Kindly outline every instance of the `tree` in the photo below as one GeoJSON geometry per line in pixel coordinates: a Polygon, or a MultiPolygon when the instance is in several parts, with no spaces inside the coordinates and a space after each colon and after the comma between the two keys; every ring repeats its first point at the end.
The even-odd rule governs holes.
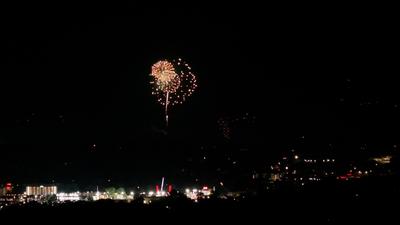
{"type": "Polygon", "coordinates": [[[116,193],[116,189],[113,187],[108,187],[110,188],[106,188],[105,191],[109,197],[114,198],[114,197],[116,193]]]}
{"type": "Polygon", "coordinates": [[[124,188],[121,187],[117,189],[116,192],[118,194],[125,194],[126,193],[124,188]]]}
{"type": "Polygon", "coordinates": [[[57,197],[54,193],[53,195],[49,195],[45,196],[44,201],[48,203],[53,203],[57,201],[57,197]]]}

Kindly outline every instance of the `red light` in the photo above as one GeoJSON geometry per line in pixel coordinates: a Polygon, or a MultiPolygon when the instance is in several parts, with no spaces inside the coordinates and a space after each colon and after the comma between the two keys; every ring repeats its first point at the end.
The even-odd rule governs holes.
{"type": "Polygon", "coordinates": [[[159,185],[156,185],[156,192],[159,192],[159,185]]]}
{"type": "Polygon", "coordinates": [[[12,184],[10,183],[6,183],[6,191],[11,191],[12,188],[12,184]]]}
{"type": "Polygon", "coordinates": [[[208,190],[208,188],[209,187],[205,186],[204,185],[203,190],[208,190]]]}
{"type": "Polygon", "coordinates": [[[172,185],[169,185],[168,188],[168,192],[171,193],[172,191],[172,185]]]}

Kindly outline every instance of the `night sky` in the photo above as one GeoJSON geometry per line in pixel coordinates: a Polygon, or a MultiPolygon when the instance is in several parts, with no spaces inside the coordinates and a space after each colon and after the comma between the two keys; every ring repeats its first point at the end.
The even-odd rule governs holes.
{"type": "Polygon", "coordinates": [[[202,163],[194,163],[206,153],[209,158],[245,148],[247,156],[261,165],[293,149],[311,154],[329,153],[348,160],[371,154],[382,154],[400,148],[400,98],[396,76],[398,72],[394,57],[398,48],[397,27],[391,14],[357,8],[340,11],[326,8],[316,11],[311,9],[299,10],[294,7],[277,7],[254,9],[203,9],[152,7],[142,8],[131,5],[66,6],[54,5],[51,11],[48,5],[8,5],[1,8],[8,13],[1,13],[0,59],[0,166],[0,184],[5,180],[24,183],[37,182],[85,183],[89,184],[111,182],[131,184],[152,182],[165,175],[174,182],[194,178],[184,172],[202,163]],[[199,87],[187,102],[171,109],[169,128],[165,128],[162,106],[158,105],[149,85],[151,65],[161,59],[179,57],[185,59],[196,73],[199,87]],[[249,125],[232,127],[236,135],[225,141],[216,122],[222,118],[242,118],[246,113],[254,119],[249,125]]]}

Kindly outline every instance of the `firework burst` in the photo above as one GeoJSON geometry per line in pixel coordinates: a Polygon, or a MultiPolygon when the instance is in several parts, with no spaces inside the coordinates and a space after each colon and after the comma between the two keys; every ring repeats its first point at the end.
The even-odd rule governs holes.
{"type": "Polygon", "coordinates": [[[153,65],[150,76],[152,77],[151,83],[152,87],[152,94],[156,96],[158,101],[161,105],[165,107],[166,123],[168,127],[168,107],[174,105],[181,104],[186,101],[187,98],[192,95],[195,90],[197,86],[196,76],[192,73],[191,68],[186,62],[179,58],[179,59],[170,61],[164,60],[159,61],[153,65]]]}

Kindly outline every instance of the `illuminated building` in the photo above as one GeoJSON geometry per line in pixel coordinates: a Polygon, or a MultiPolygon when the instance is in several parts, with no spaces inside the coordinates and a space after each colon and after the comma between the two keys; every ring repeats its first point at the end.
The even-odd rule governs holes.
{"type": "Polygon", "coordinates": [[[26,195],[30,196],[31,195],[40,196],[44,196],[57,194],[57,186],[27,186],[26,189],[26,195]]]}

